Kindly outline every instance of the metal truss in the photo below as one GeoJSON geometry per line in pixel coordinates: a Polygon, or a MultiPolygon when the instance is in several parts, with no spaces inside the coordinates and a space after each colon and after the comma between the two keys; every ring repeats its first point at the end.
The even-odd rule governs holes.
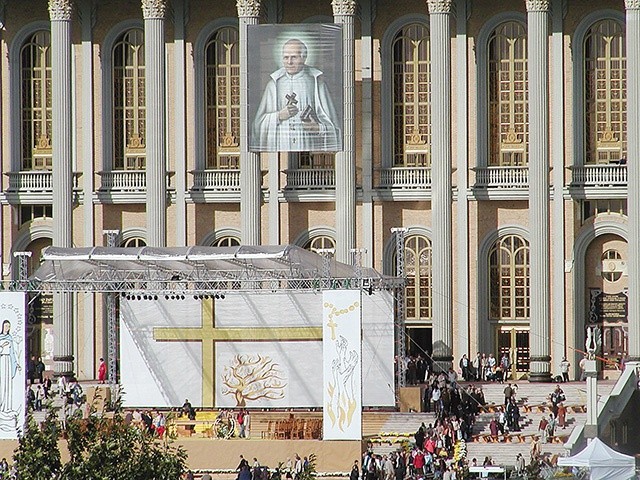
{"type": "MultiPolygon", "coordinates": [[[[118,360],[117,356],[118,348],[118,334],[117,325],[118,321],[117,308],[117,292],[111,291],[106,294],[105,304],[106,308],[107,332],[107,357],[108,381],[112,389],[112,394],[117,381],[117,374],[118,370],[117,366],[118,360]]],[[[109,248],[117,246],[117,242],[120,234],[120,230],[105,230],[106,244],[109,248]]]]}
{"type": "Polygon", "coordinates": [[[396,382],[398,387],[402,387],[406,386],[406,377],[402,367],[402,363],[406,354],[406,340],[405,329],[406,321],[405,298],[405,291],[404,286],[406,278],[405,267],[405,240],[406,228],[392,228],[391,231],[394,234],[396,243],[396,277],[401,280],[401,284],[396,291],[396,313],[397,317],[396,326],[396,352],[398,357],[397,374],[396,382]]]}
{"type": "Polygon", "coordinates": [[[251,291],[255,293],[271,293],[275,291],[293,291],[335,289],[350,289],[359,288],[363,282],[377,290],[390,290],[398,287],[402,282],[395,278],[320,278],[263,278],[259,279],[251,278],[217,279],[201,279],[197,280],[177,278],[169,281],[164,280],[142,279],[136,276],[128,278],[73,280],[75,281],[53,280],[41,283],[32,281],[25,282],[24,289],[15,284],[9,289],[22,290],[33,292],[72,292],[121,293],[131,292],[132,294],[163,295],[168,292],[181,292],[191,294],[203,294],[227,291],[251,291]]]}

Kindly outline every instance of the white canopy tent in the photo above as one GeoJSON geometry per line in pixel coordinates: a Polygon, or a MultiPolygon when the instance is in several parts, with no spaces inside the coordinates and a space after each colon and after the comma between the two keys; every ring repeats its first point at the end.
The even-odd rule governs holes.
{"type": "Polygon", "coordinates": [[[571,457],[562,457],[558,459],[558,466],[573,466],[586,468],[590,468],[590,480],[627,480],[636,478],[635,465],[635,458],[616,451],[611,448],[598,438],[594,438],[582,451],[571,457]]]}

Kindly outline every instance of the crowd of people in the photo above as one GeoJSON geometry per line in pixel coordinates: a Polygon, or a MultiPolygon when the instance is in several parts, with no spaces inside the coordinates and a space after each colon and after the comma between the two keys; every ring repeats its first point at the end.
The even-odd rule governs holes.
{"type": "Polygon", "coordinates": [[[442,372],[438,374],[427,373],[423,398],[423,411],[435,413],[436,417],[434,424],[421,424],[414,436],[414,442],[410,451],[400,450],[389,455],[376,455],[370,451],[365,452],[362,461],[362,480],[403,480],[407,474],[417,479],[428,475],[436,479],[452,480],[456,478],[456,473],[464,464],[464,458],[455,458],[456,443],[468,441],[471,437],[476,418],[481,406],[486,403],[481,386],[470,384],[463,386],[459,384],[455,370],[451,369],[446,373],[442,372]]]}
{"type": "MultiPolygon", "coordinates": [[[[492,353],[488,354],[479,352],[471,359],[465,354],[459,359],[457,375],[459,373],[464,381],[492,381],[503,382],[508,380],[510,375],[512,364],[508,354],[504,353],[499,359],[492,353]]],[[[415,385],[426,383],[433,370],[432,360],[428,354],[411,355],[401,356],[395,358],[396,369],[400,369],[404,373],[407,385],[415,385]]]]}

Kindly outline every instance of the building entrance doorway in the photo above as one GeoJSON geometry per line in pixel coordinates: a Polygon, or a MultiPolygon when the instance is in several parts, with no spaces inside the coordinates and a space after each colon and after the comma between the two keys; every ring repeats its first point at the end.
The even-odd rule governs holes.
{"type": "Polygon", "coordinates": [[[497,330],[497,336],[496,343],[498,352],[498,363],[505,352],[509,357],[511,366],[511,370],[507,379],[514,380],[520,379],[528,375],[529,369],[529,355],[530,351],[529,344],[529,327],[520,327],[500,326],[497,330]]]}
{"type": "Polygon", "coordinates": [[[408,337],[406,346],[408,355],[415,356],[421,355],[424,359],[426,357],[430,361],[430,356],[432,353],[432,327],[407,327],[407,333],[408,337]]]}

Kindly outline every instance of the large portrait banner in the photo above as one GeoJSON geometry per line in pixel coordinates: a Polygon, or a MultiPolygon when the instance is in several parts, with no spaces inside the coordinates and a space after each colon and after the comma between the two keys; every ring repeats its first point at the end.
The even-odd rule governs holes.
{"type": "Polygon", "coordinates": [[[259,152],[301,152],[336,152],[342,150],[343,104],[342,26],[333,24],[280,24],[276,25],[248,25],[248,73],[249,150],[259,152]]]}
{"type": "Polygon", "coordinates": [[[25,374],[26,296],[25,292],[0,292],[0,299],[0,439],[17,439],[22,434],[25,421],[25,374]]]}

